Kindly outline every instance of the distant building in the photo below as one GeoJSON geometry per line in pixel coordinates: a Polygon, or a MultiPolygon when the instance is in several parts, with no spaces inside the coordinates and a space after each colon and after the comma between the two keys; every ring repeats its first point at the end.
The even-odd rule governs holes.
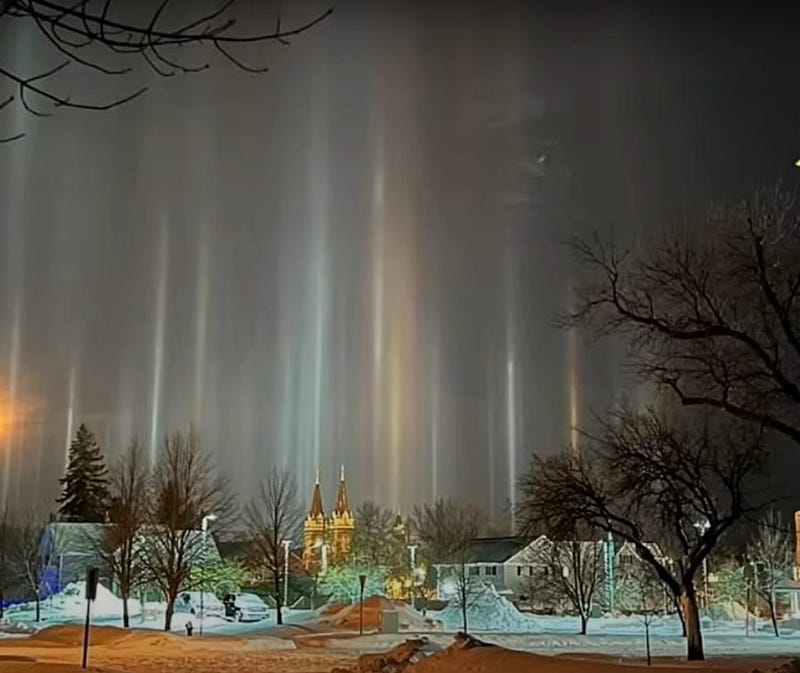
{"type": "Polygon", "coordinates": [[[304,521],[304,542],[302,558],[303,568],[308,572],[325,572],[329,563],[337,563],[343,561],[350,552],[355,524],[354,516],[349,507],[344,466],[342,466],[334,509],[330,517],[325,516],[318,473],[314,485],[310,510],[304,521]]]}
{"type": "MultiPolygon", "coordinates": [[[[531,601],[532,578],[541,568],[542,559],[547,557],[547,550],[554,542],[546,536],[542,535],[532,540],[511,536],[477,538],[471,541],[467,557],[467,574],[476,581],[494,585],[498,592],[516,600],[531,601]]],[[[624,543],[617,548],[604,539],[580,541],[580,545],[596,545],[600,554],[613,556],[614,573],[604,576],[609,566],[604,562],[603,568],[604,580],[643,562],[632,544],[624,543]]],[[[446,599],[451,598],[454,588],[452,578],[459,567],[451,564],[437,565],[437,598],[446,599]]],[[[664,558],[661,550],[654,544],[647,544],[657,558],[664,558]]]]}
{"type": "Polygon", "coordinates": [[[100,544],[107,524],[67,522],[58,521],[49,523],[44,528],[41,544],[42,554],[47,566],[44,577],[45,593],[58,593],[69,583],[84,580],[88,567],[98,567],[101,573],[100,579],[105,585],[110,583],[110,574],[103,561],[99,552],[100,544]]]}

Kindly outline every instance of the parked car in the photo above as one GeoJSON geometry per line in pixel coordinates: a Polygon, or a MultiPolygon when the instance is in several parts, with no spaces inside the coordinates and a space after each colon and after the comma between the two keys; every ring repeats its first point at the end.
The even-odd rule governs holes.
{"type": "Polygon", "coordinates": [[[175,606],[175,613],[188,613],[201,617],[201,602],[202,604],[202,613],[204,617],[213,617],[224,618],[226,615],[225,605],[216,595],[211,592],[202,592],[202,601],[201,601],[201,591],[184,591],[179,594],[175,606]]]}
{"type": "Polygon", "coordinates": [[[228,594],[223,601],[225,608],[225,616],[238,621],[259,621],[267,618],[269,614],[269,609],[265,603],[256,594],[250,593],[240,593],[238,594],[228,594]]]}

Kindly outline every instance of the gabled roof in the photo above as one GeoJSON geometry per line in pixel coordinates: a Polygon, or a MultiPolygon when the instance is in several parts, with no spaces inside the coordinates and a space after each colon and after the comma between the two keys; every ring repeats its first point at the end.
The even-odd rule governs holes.
{"type": "Polygon", "coordinates": [[[470,543],[470,558],[472,563],[503,563],[507,561],[527,545],[527,540],[514,536],[508,536],[506,537],[497,537],[475,538],[470,543]]]}
{"type": "Polygon", "coordinates": [[[87,554],[101,538],[104,528],[109,524],[97,523],[59,522],[52,522],[47,524],[45,531],[46,542],[53,553],[65,555],[76,554],[87,554]]]}

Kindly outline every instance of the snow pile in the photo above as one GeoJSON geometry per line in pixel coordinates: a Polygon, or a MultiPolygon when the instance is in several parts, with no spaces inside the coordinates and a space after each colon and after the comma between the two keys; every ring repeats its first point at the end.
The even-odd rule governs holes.
{"type": "MultiPolygon", "coordinates": [[[[86,585],[84,581],[67,584],[61,592],[44,601],[42,605],[50,618],[75,619],[84,617],[86,612],[86,602],[85,595],[86,585]]],[[[123,611],[123,601],[101,584],[97,584],[97,596],[92,605],[92,618],[121,618],[123,611]]],[[[141,603],[135,599],[129,599],[128,603],[129,615],[134,616],[141,614],[141,603]]],[[[28,609],[34,608],[33,604],[28,604],[28,609]]]]}
{"type": "MultiPolygon", "coordinates": [[[[85,593],[86,589],[84,580],[66,585],[61,593],[52,597],[52,607],[63,613],[65,617],[79,617],[85,615],[86,607],[85,593]]],[[[112,618],[121,617],[123,610],[123,601],[103,585],[98,583],[96,599],[92,603],[92,617],[97,618],[112,618]]],[[[141,614],[141,603],[135,599],[129,599],[128,604],[129,615],[134,616],[141,614]]]]}
{"type": "MultiPolygon", "coordinates": [[[[467,598],[467,625],[469,630],[480,631],[500,631],[508,633],[538,633],[542,630],[534,619],[523,614],[507,599],[499,594],[494,586],[490,584],[486,584],[474,590],[467,598]]],[[[458,600],[452,600],[445,609],[439,612],[438,616],[447,630],[461,630],[463,626],[462,609],[458,600]]]]}

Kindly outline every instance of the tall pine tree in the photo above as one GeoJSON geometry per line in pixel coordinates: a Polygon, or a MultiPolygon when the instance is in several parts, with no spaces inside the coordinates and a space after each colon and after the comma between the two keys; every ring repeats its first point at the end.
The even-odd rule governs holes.
{"type": "Polygon", "coordinates": [[[65,475],[58,481],[62,487],[62,494],[56,501],[60,504],[59,513],[64,520],[79,522],[104,522],[110,502],[107,467],[98,443],[95,437],[85,424],[81,424],[70,446],[68,464],[65,475]]]}

